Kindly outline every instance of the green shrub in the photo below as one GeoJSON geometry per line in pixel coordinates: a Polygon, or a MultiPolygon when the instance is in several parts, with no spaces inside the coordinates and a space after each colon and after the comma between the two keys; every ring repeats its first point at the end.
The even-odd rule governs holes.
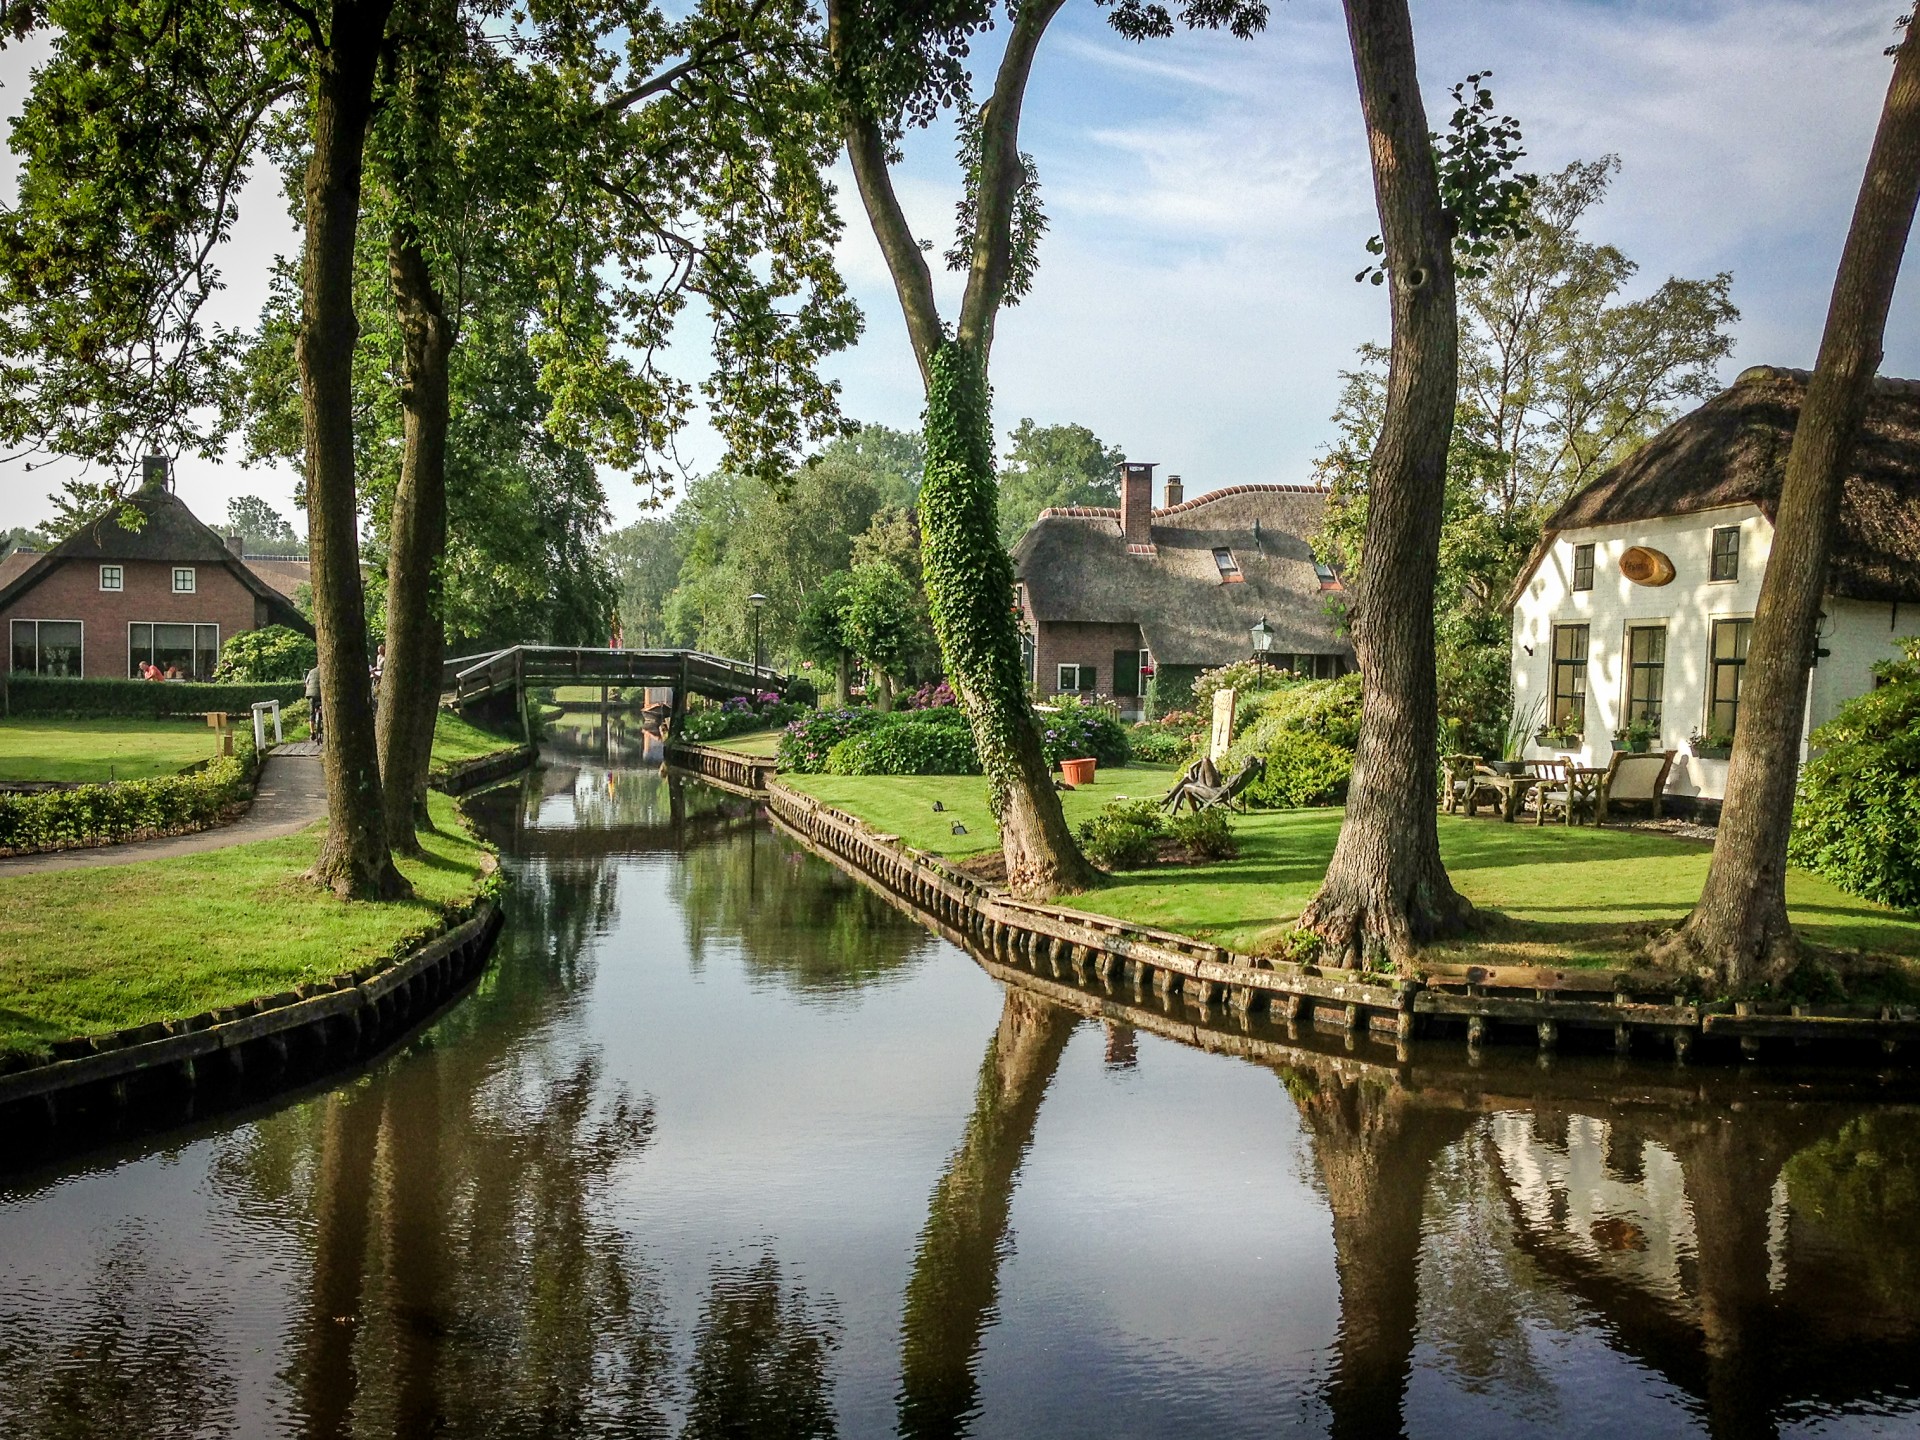
{"type": "Polygon", "coordinates": [[[1354,754],[1313,733],[1282,730],[1274,734],[1262,757],[1266,770],[1243,792],[1248,804],[1277,808],[1294,808],[1342,803],[1351,777],[1354,754]]]}
{"type": "Polygon", "coordinates": [[[1256,698],[1236,730],[1236,737],[1221,768],[1224,774],[1236,773],[1247,758],[1255,755],[1265,762],[1265,774],[1244,792],[1249,804],[1285,808],[1340,803],[1350,780],[1360,715],[1360,676],[1352,674],[1335,680],[1291,681],[1256,698]]]}
{"type": "Polygon", "coordinates": [[[186,682],[156,682],[100,678],[58,678],[14,673],[7,680],[9,714],[19,717],[97,718],[160,718],[217,711],[244,714],[253,702],[278,699],[283,709],[305,697],[301,682],[229,684],[186,682]]]}
{"type": "Polygon", "coordinates": [[[1083,851],[1090,860],[1109,869],[1134,868],[1150,863],[1157,857],[1158,841],[1167,828],[1155,801],[1148,800],[1112,801],[1095,817],[1079,826],[1078,837],[1083,851]]]}
{"type": "Polygon", "coordinates": [[[706,705],[688,709],[673,738],[690,743],[704,743],[758,730],[785,726],[805,713],[804,707],[790,701],[774,700],[763,694],[757,702],[744,696],[731,698],[719,705],[706,705]]]}
{"type": "Polygon", "coordinates": [[[824,768],[830,773],[844,775],[931,775],[978,774],[982,772],[971,729],[963,723],[929,722],[917,718],[942,712],[919,711],[884,717],[882,723],[841,740],[831,748],[824,768]]]}
{"type": "Polygon", "coordinates": [[[1186,760],[1197,748],[1198,740],[1194,734],[1153,724],[1141,724],[1133,727],[1128,735],[1133,759],[1153,763],[1178,763],[1186,760]]]}
{"type": "Polygon", "coordinates": [[[1175,816],[1168,822],[1167,829],[1172,839],[1198,858],[1212,860],[1234,858],[1240,852],[1224,808],[1214,808],[1175,816]]]}
{"type": "Polygon", "coordinates": [[[1902,909],[1920,910],[1920,638],[1901,641],[1906,657],[1875,667],[1883,686],[1853,700],[1809,738],[1819,752],[1803,767],[1788,854],[1796,863],[1821,874],[1848,892],[1902,909]]]}
{"type": "Polygon", "coordinates": [[[317,663],[316,641],[289,627],[275,625],[234,634],[225,642],[213,676],[214,681],[230,683],[285,682],[303,682],[305,676],[317,663]]]}
{"type": "Polygon", "coordinates": [[[1069,697],[1060,697],[1050,710],[1038,714],[1045,754],[1049,765],[1056,766],[1061,759],[1094,758],[1102,766],[1115,769],[1128,763],[1132,753],[1127,732],[1113,711],[1105,706],[1081,702],[1069,697]]]}
{"type": "Polygon", "coordinates": [[[1214,693],[1220,689],[1231,688],[1237,692],[1237,700],[1243,704],[1248,697],[1272,691],[1282,685],[1284,672],[1249,658],[1216,668],[1201,670],[1190,686],[1193,705],[1204,715],[1211,715],[1214,693]]]}
{"type": "Polygon", "coordinates": [[[824,773],[830,753],[843,740],[874,727],[884,718],[875,710],[864,707],[847,707],[804,714],[786,726],[778,746],[778,761],[781,769],[798,773],[824,773]]]}
{"type": "Polygon", "coordinates": [[[251,734],[235,730],[236,754],[217,758],[181,774],[144,780],[94,784],[27,794],[0,794],[0,851],[20,852],[58,849],[138,838],[143,835],[203,828],[217,821],[225,809],[246,796],[252,781],[255,759],[251,734]]]}

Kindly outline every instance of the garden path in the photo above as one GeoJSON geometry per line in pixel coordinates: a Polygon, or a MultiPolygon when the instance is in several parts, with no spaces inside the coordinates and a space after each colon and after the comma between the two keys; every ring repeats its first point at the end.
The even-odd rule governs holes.
{"type": "Polygon", "coordinates": [[[184,856],[251,842],[280,838],[298,832],[326,815],[325,779],[318,746],[305,743],[276,747],[263,765],[252,802],[244,816],[230,824],[188,834],[71,850],[0,859],[0,878],[184,856]]]}

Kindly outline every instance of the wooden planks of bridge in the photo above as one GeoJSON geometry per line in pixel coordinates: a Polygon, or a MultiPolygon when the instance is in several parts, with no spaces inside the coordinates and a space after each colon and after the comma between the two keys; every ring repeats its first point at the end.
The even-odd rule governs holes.
{"type": "Polygon", "coordinates": [[[493,652],[451,659],[443,664],[442,689],[463,706],[503,692],[523,690],[528,685],[660,686],[674,689],[678,706],[688,693],[722,699],[770,692],[785,695],[791,681],[776,669],[686,649],[632,649],[519,645],[493,652]]]}

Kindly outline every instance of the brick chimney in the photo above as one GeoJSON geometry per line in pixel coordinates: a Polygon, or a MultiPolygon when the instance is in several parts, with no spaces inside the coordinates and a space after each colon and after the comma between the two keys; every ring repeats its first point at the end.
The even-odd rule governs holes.
{"type": "Polygon", "coordinates": [[[232,555],[238,558],[244,558],[244,537],[237,533],[223,536],[223,542],[232,555]]]}
{"type": "Polygon", "coordinates": [[[142,457],[142,489],[172,490],[169,459],[166,455],[150,454],[142,457]]]}
{"type": "Polygon", "coordinates": [[[1130,551],[1152,552],[1152,540],[1150,522],[1154,463],[1126,462],[1121,465],[1121,523],[1124,537],[1130,551]]]}
{"type": "Polygon", "coordinates": [[[1180,505],[1183,501],[1183,486],[1181,477],[1177,475],[1170,475],[1165,482],[1165,494],[1163,503],[1165,507],[1170,508],[1180,505]]]}

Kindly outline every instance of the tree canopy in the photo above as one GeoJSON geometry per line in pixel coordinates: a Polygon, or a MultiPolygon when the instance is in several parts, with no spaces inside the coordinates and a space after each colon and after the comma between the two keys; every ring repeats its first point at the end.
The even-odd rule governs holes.
{"type": "Polygon", "coordinates": [[[1126,457],[1119,448],[1105,445],[1088,427],[1075,424],[1036,425],[1032,418],[1023,418],[1009,434],[1010,450],[999,474],[999,531],[1002,542],[1011,548],[1044,508],[1060,506],[1114,506],[1118,504],[1118,467],[1126,457]]]}

